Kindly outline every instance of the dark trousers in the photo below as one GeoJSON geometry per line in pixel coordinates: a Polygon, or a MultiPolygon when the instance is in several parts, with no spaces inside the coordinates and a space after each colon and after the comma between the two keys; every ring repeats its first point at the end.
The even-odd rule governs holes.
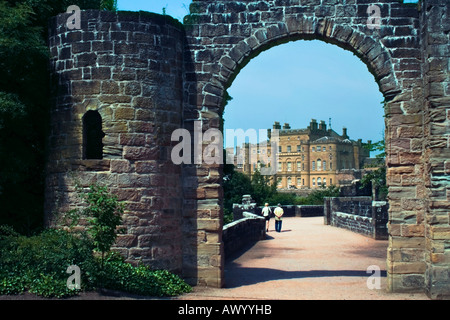
{"type": "Polygon", "coordinates": [[[275,220],[275,228],[276,232],[281,232],[282,224],[282,220],[275,220]]]}

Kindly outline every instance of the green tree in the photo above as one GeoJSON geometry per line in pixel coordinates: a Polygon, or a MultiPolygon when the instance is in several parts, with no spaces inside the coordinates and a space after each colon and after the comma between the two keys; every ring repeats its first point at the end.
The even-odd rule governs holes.
{"type": "Polygon", "coordinates": [[[40,225],[42,221],[43,201],[43,166],[45,138],[48,110],[47,87],[48,79],[47,72],[48,50],[43,39],[42,28],[36,24],[37,19],[32,7],[26,2],[0,1],[0,71],[0,137],[0,200],[1,212],[0,223],[10,223],[19,231],[26,232],[40,225]]]}
{"type": "Polygon", "coordinates": [[[117,11],[117,0],[101,0],[100,9],[105,10],[113,11],[117,11]]]}
{"type": "Polygon", "coordinates": [[[378,168],[364,175],[361,181],[362,188],[363,187],[371,185],[375,188],[376,199],[381,200],[387,200],[388,189],[386,181],[386,166],[383,164],[378,168]]]}
{"type": "Polygon", "coordinates": [[[242,196],[246,194],[252,194],[252,186],[251,181],[249,176],[243,173],[237,171],[231,170],[227,172],[225,169],[228,165],[225,165],[223,183],[224,201],[223,205],[224,209],[224,215],[228,216],[232,215],[232,211],[233,203],[242,203],[242,196]]]}
{"type": "Polygon", "coordinates": [[[66,11],[68,6],[75,4],[82,9],[100,8],[100,0],[0,0],[0,164],[0,224],[11,224],[21,233],[31,233],[42,227],[43,215],[45,149],[49,118],[49,104],[50,90],[49,86],[47,34],[49,18],[66,11]]]}
{"type": "Polygon", "coordinates": [[[267,202],[272,205],[275,205],[279,203],[283,205],[290,205],[299,204],[300,199],[301,198],[292,193],[286,193],[276,192],[271,195],[271,197],[265,202],[267,202]]]}
{"type": "Polygon", "coordinates": [[[388,190],[386,179],[386,174],[385,155],[386,157],[385,148],[385,139],[371,144],[364,146],[371,151],[376,151],[381,153],[376,155],[376,161],[375,166],[378,168],[369,172],[362,177],[361,182],[361,187],[363,188],[368,186],[372,186],[375,190],[375,195],[376,199],[383,200],[387,200],[388,190]]]}
{"type": "Polygon", "coordinates": [[[310,195],[306,197],[306,203],[304,204],[315,205],[323,205],[324,203],[324,198],[327,197],[338,197],[340,193],[340,188],[336,186],[332,185],[331,186],[325,187],[323,186],[313,191],[310,195]]]}
{"type": "Polygon", "coordinates": [[[259,170],[255,170],[251,177],[252,197],[258,205],[262,205],[266,202],[274,195],[277,193],[276,187],[276,183],[271,183],[269,176],[262,175],[259,170]]]}

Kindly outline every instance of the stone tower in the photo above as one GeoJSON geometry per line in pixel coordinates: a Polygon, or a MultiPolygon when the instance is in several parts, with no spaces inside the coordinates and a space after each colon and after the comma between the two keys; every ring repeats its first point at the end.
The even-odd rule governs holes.
{"type": "Polygon", "coordinates": [[[171,132],[182,125],[182,102],[184,31],[180,25],[170,17],[141,13],[128,13],[120,14],[96,11],[82,11],[81,16],[81,30],[68,30],[66,23],[68,15],[60,15],[51,21],[49,42],[51,51],[54,82],[53,105],[47,170],[46,213],[48,222],[52,220],[51,213],[63,211],[77,204],[74,189],[77,184],[85,188],[96,182],[105,185],[122,200],[127,200],[123,219],[128,233],[119,236],[116,247],[130,262],[143,262],[157,268],[166,268],[175,272],[182,272],[182,248],[184,239],[181,225],[183,200],[181,168],[170,161],[171,132]]]}
{"type": "Polygon", "coordinates": [[[194,164],[174,165],[170,158],[172,143],[171,134],[175,129],[185,128],[193,133],[194,121],[199,121],[203,131],[220,128],[225,92],[241,69],[254,57],[263,51],[289,41],[317,39],[337,45],[356,54],[368,67],[385,98],[386,110],[387,181],[389,188],[389,242],[387,268],[389,290],[399,292],[425,291],[433,298],[450,297],[450,178],[450,111],[450,2],[446,0],[421,0],[419,8],[404,5],[395,0],[375,0],[380,18],[378,28],[369,28],[371,0],[194,0],[184,25],[167,16],[144,13],[118,13],[87,11],[81,12],[81,29],[67,29],[68,14],[63,14],[51,20],[49,41],[54,89],[46,185],[46,215],[50,224],[54,212],[63,211],[76,204],[75,185],[86,187],[96,182],[106,185],[126,203],[124,222],[127,232],[118,239],[116,248],[131,262],[141,261],[156,268],[164,268],[180,273],[188,282],[221,287],[224,283],[224,258],[222,238],[222,166],[218,164],[194,164]]]}

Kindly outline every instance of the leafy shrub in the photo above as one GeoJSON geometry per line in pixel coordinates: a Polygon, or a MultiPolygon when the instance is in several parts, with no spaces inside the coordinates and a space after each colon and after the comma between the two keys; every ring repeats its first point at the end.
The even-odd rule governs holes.
{"type": "Polygon", "coordinates": [[[15,231],[14,228],[8,225],[0,225],[0,240],[11,236],[19,236],[20,234],[15,231]]]}
{"type": "Polygon", "coordinates": [[[116,196],[110,193],[107,188],[99,185],[92,185],[88,193],[83,193],[80,191],[82,197],[87,203],[87,207],[79,211],[75,210],[70,212],[70,217],[74,219],[73,223],[76,223],[80,217],[86,217],[88,222],[87,233],[91,238],[93,242],[95,250],[102,253],[102,263],[105,252],[108,252],[116,240],[118,231],[117,228],[122,222],[122,215],[124,211],[124,207],[123,203],[119,202],[116,196]]]}
{"type": "MultiPolygon", "coordinates": [[[[22,236],[4,236],[0,241],[0,294],[20,294],[26,291],[46,297],[64,297],[76,294],[76,291],[69,290],[66,285],[68,276],[66,272],[68,266],[73,265],[77,265],[86,270],[92,269],[94,265],[94,260],[92,254],[92,246],[91,242],[62,230],[49,229],[38,235],[30,237],[22,236]]],[[[84,277],[85,282],[89,284],[88,273],[84,277]]]]}
{"type": "Polygon", "coordinates": [[[103,287],[107,289],[123,291],[135,294],[153,296],[173,296],[191,291],[191,287],[184,282],[181,278],[165,270],[159,270],[153,271],[146,266],[142,265],[135,267],[125,262],[121,255],[111,252],[105,260],[102,277],[103,287]]]}
{"type": "Polygon", "coordinates": [[[106,188],[98,186],[92,186],[89,192],[83,195],[88,205],[80,211],[73,210],[63,217],[63,221],[70,219],[74,225],[83,216],[87,218],[88,224],[85,232],[72,232],[62,229],[48,229],[37,235],[29,237],[20,235],[8,226],[0,226],[0,294],[20,294],[26,291],[45,297],[65,297],[77,294],[78,290],[71,290],[67,288],[67,281],[69,274],[65,272],[70,265],[77,265],[80,269],[82,286],[84,290],[103,288],[124,291],[136,294],[154,296],[171,296],[190,291],[190,286],[177,276],[165,270],[153,271],[144,265],[135,267],[125,261],[119,254],[110,252],[110,248],[117,237],[117,227],[121,222],[121,215],[123,211],[123,206],[114,195],[110,194],[106,188]],[[93,250],[101,252],[101,258],[94,255],[93,250]]]}
{"type": "MultiPolygon", "coordinates": [[[[164,270],[153,271],[144,265],[135,267],[128,263],[117,253],[109,252],[103,262],[92,254],[93,244],[87,239],[62,230],[51,229],[33,237],[17,236],[4,236],[0,241],[0,295],[4,294],[13,295],[28,292],[41,296],[61,298],[75,295],[80,291],[67,289],[67,280],[69,275],[66,271],[68,266],[73,265],[79,266],[81,270],[81,281],[83,290],[91,290],[101,288],[116,290],[142,295],[153,296],[172,296],[191,291],[191,287],[184,282],[180,277],[164,270]]],[[[0,230],[4,229],[0,225],[0,230]]]]}

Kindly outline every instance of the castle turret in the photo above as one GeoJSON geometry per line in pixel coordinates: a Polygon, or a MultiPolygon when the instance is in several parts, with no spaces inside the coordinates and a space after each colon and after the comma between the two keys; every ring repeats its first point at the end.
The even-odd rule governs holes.
{"type": "Polygon", "coordinates": [[[173,163],[170,156],[172,147],[171,135],[174,130],[182,127],[182,115],[183,47],[184,31],[171,17],[129,12],[112,13],[106,11],[88,10],[81,12],[81,29],[69,30],[66,23],[70,14],[60,14],[50,22],[49,42],[54,83],[48,156],[46,170],[45,216],[47,224],[52,226],[55,212],[64,212],[81,205],[77,200],[76,186],[86,188],[95,183],[108,187],[125,205],[123,224],[128,233],[119,235],[115,247],[131,263],[141,262],[155,268],[161,268],[177,272],[182,271],[182,224],[183,196],[180,166],[173,163]]]}

